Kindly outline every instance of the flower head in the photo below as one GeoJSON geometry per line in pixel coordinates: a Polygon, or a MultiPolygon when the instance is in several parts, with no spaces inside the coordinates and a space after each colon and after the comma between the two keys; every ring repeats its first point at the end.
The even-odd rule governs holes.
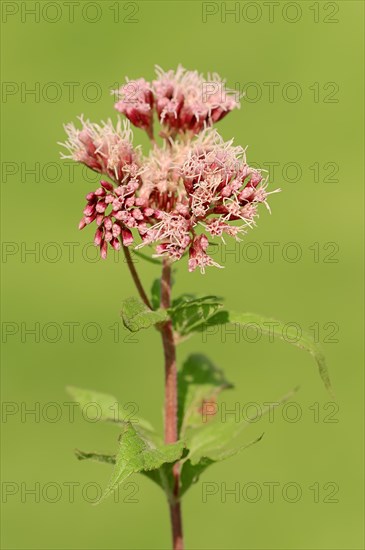
{"type": "Polygon", "coordinates": [[[149,136],[152,137],[153,113],[152,109],[154,100],[152,92],[151,85],[142,78],[139,79],[132,81],[127,80],[126,84],[114,92],[118,99],[115,108],[127,117],[133,125],[146,131],[149,136]]]}
{"type": "Polygon", "coordinates": [[[218,74],[208,75],[206,79],[196,71],[187,71],[181,65],[175,70],[164,71],[161,67],[156,67],[157,78],[152,83],[158,117],[160,122],[173,132],[185,132],[189,131],[195,134],[207,127],[220,120],[233,109],[240,107],[237,97],[237,93],[226,88],[225,81],[220,78],[218,74]]]}
{"type": "Polygon", "coordinates": [[[209,243],[208,238],[203,234],[195,237],[189,250],[189,271],[194,271],[198,266],[202,274],[206,273],[205,272],[205,268],[209,266],[214,266],[220,268],[224,267],[217,263],[206,253],[209,243]]]}
{"type": "Polygon", "coordinates": [[[159,177],[151,178],[149,186],[149,202],[155,208],[160,209],[162,204],[166,206],[158,215],[158,221],[149,228],[144,235],[142,246],[159,242],[156,250],[159,255],[168,255],[172,260],[179,259],[189,249],[189,271],[199,266],[204,273],[205,266],[216,265],[206,252],[209,244],[208,238],[230,236],[236,239],[254,225],[259,203],[266,203],[267,193],[265,189],[267,180],[263,179],[262,172],[247,165],[244,149],[233,146],[232,141],[225,142],[215,130],[209,129],[187,150],[183,145],[183,153],[179,156],[176,151],[171,152],[170,173],[165,170],[163,181],[164,187],[162,191],[159,177]],[[234,226],[231,222],[238,222],[234,226]]]}
{"type": "Polygon", "coordinates": [[[140,163],[139,152],[133,148],[132,142],[133,138],[133,133],[127,120],[123,124],[119,119],[115,127],[109,118],[106,123],[102,121],[101,125],[93,123],[80,116],[81,129],[77,129],[72,122],[63,126],[68,136],[67,142],[60,144],[68,150],[68,155],[61,152],[61,158],[66,159],[71,159],[84,164],[93,170],[107,175],[116,182],[122,182],[128,177],[134,175],[138,172],[140,163]]]}
{"type": "Polygon", "coordinates": [[[207,127],[220,120],[233,109],[240,107],[237,92],[226,88],[226,83],[216,73],[208,74],[207,78],[195,71],[188,71],[179,65],[176,70],[163,71],[160,67],[156,67],[156,78],[151,84],[142,78],[134,80],[127,80],[123,86],[114,92],[118,99],[114,107],[122,113],[137,127],[144,129],[151,138],[153,134],[153,113],[156,112],[158,120],[163,127],[162,135],[173,135],[186,133],[197,134],[207,127]]]}
{"type": "Polygon", "coordinates": [[[267,179],[259,169],[250,167],[247,163],[245,149],[233,144],[233,140],[225,141],[211,125],[239,104],[216,74],[206,80],[196,71],[187,71],[180,66],[175,71],[164,71],[157,67],[157,78],[151,85],[143,79],[128,82],[118,90],[117,109],[129,119],[122,124],[120,119],[114,127],[110,120],[98,126],[80,117],[82,127],[79,131],[72,123],[64,126],[69,137],[64,145],[70,154],[62,157],[75,159],[107,177],[112,181],[102,180],[99,188],[86,196],[87,201],[80,224],[80,229],[95,222],[96,226],[94,241],[105,259],[109,246],[118,251],[121,246],[154,246],[156,256],[167,256],[173,262],[187,255],[189,272],[199,268],[203,274],[208,266],[222,267],[209,256],[209,242],[219,237],[224,244],[227,235],[237,240],[256,224],[260,204],[268,205],[267,179]],[[146,131],[153,143],[148,157],[143,157],[138,149],[133,149],[130,122],[146,131]],[[162,134],[165,140],[163,147],[158,147],[152,136],[153,109],[164,127],[162,134]]]}
{"type": "Polygon", "coordinates": [[[132,244],[134,239],[131,229],[138,228],[143,235],[146,223],[150,223],[150,217],[155,213],[152,209],[140,207],[140,201],[136,195],[136,191],[140,186],[140,182],[138,178],[132,178],[128,182],[117,187],[106,181],[101,181],[101,186],[94,192],[89,193],[86,197],[87,203],[83,213],[83,217],[80,222],[79,229],[83,229],[87,225],[95,221],[97,226],[96,232],[94,238],[95,245],[100,247],[102,257],[106,259],[107,253],[107,247],[108,243],[116,250],[120,250],[121,244],[128,246],[132,244]]]}

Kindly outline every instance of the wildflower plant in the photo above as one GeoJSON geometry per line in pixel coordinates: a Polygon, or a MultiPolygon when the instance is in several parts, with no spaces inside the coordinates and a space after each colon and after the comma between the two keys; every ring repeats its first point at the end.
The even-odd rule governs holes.
{"type": "MultiPolygon", "coordinates": [[[[68,391],[80,406],[94,401],[101,408],[103,420],[115,422],[121,432],[114,454],[76,451],[79,460],[89,459],[113,465],[110,480],[100,500],[104,499],[132,474],[140,472],[159,485],[166,495],[170,511],[174,549],[183,549],[181,498],[211,464],[237,454],[261,437],[243,443],[239,436],[249,422],[219,422],[212,412],[205,415],[207,404],[214,402],[222,391],[232,387],[222,372],[204,355],[191,355],[178,370],[176,359],[176,346],[185,339],[210,327],[233,323],[247,326],[253,323],[263,331],[282,338],[284,324],[255,314],[227,311],[217,296],[198,297],[188,293],[172,300],[172,263],[180,261],[191,271],[198,269],[203,275],[208,267],[224,267],[215,262],[208,251],[215,241],[240,240],[256,224],[259,211],[263,206],[269,209],[268,196],[278,190],[268,192],[268,179],[264,172],[248,165],[244,148],[222,138],[213,125],[240,105],[238,97],[216,73],[205,78],[196,71],[188,71],[180,66],[175,70],[164,71],[157,66],[155,80],[148,82],[144,79],[128,80],[117,90],[115,108],[126,118],[113,123],[110,119],[97,125],[80,116],[78,128],[72,123],[65,125],[67,140],[62,158],[70,158],[101,174],[100,187],[88,193],[79,229],[93,227],[95,244],[100,250],[101,257],[106,259],[110,249],[123,252],[139,297],[126,298],[121,305],[121,318],[126,329],[133,332],[153,327],[161,334],[165,363],[164,439],[144,419],[129,423],[124,417],[122,404],[115,415],[116,399],[112,396],[72,387],[68,391]],[[161,265],[161,277],[153,283],[150,295],[145,291],[133,260],[133,255],[161,265]],[[143,156],[140,147],[134,147],[131,125],[146,132],[151,144],[148,156],[143,156]],[[160,146],[154,136],[156,123],[160,126],[160,146]]],[[[292,343],[312,353],[326,387],[330,385],[323,355],[309,336],[304,335],[298,340],[295,333],[292,343]]]]}

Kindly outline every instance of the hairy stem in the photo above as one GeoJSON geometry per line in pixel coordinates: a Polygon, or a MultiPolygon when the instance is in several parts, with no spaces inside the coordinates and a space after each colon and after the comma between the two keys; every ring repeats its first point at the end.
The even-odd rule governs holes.
{"type": "Polygon", "coordinates": [[[170,515],[172,528],[173,546],[173,550],[183,550],[184,548],[183,537],[182,522],[181,505],[179,500],[173,504],[170,504],[170,515]]]}
{"type": "MultiPolygon", "coordinates": [[[[177,428],[177,379],[176,356],[176,352],[173,335],[172,323],[170,319],[162,325],[161,330],[165,362],[165,443],[172,443],[176,442],[178,438],[177,428]]],[[[170,307],[171,285],[171,267],[168,260],[164,259],[161,281],[161,308],[166,309],[170,307]]]]}
{"type": "MultiPolygon", "coordinates": [[[[165,444],[175,443],[178,439],[178,412],[177,379],[176,350],[171,319],[162,325],[161,330],[165,362],[165,444]]],[[[179,465],[175,464],[173,469],[174,481],[174,499],[169,503],[173,542],[173,546],[174,550],[183,550],[183,538],[181,512],[181,507],[179,499],[179,465]]],[[[168,259],[164,259],[161,281],[161,308],[166,309],[170,307],[171,299],[171,266],[168,259]]]]}
{"type": "Polygon", "coordinates": [[[126,260],[129,269],[133,280],[140,296],[145,305],[151,309],[153,308],[145,292],[139,277],[132,258],[128,247],[123,246],[123,250],[126,260]]]}

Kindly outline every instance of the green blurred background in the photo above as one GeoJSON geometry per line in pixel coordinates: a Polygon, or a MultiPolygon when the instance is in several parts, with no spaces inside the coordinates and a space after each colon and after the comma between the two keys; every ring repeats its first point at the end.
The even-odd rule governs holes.
{"type": "MultiPolygon", "coordinates": [[[[75,2],[73,17],[66,2],[2,2],[2,40],[3,116],[2,169],[3,290],[2,299],[3,339],[2,395],[5,413],[2,425],[3,549],[158,549],[170,547],[168,513],[162,492],[147,479],[135,475],[132,486],[122,488],[120,504],[110,499],[95,508],[82,496],[82,488],[93,499],[93,483],[104,487],[109,475],[108,466],[75,461],[73,448],[115,450],[118,431],[113,426],[85,421],[76,411],[74,423],[69,421],[65,387],[70,384],[115,394],[121,401],[137,403],[140,414],[162,429],[163,375],[161,344],[154,330],[141,333],[132,342],[119,326],[120,300],[135,292],[121,257],[94,262],[91,231],[77,232],[85,194],[96,187],[95,176],[76,167],[72,178],[68,167],[58,160],[59,142],[64,140],[62,124],[83,113],[95,121],[116,116],[109,90],[127,76],[152,79],[155,63],[166,69],[182,64],[189,69],[222,74],[231,86],[247,90],[241,108],[218,125],[223,136],[246,146],[250,163],[276,163],[271,189],[281,186],[283,193],[271,197],[272,215],[263,210],[257,228],[224,259],[220,250],[215,259],[225,262],[226,269],[189,274],[183,261],[177,268],[175,294],[187,291],[225,296],[228,307],[257,312],[299,324],[303,330],[316,331],[327,355],[338,411],[322,385],[311,357],[292,346],[262,338],[256,344],[221,333],[203,340],[198,335],[182,345],[178,354],[181,361],[192,351],[206,352],[237,386],[226,397],[227,407],[276,400],[299,383],[301,387],[295,399],[301,418],[291,423],[278,412],[273,423],[267,418],[249,428],[248,439],[266,432],[262,441],[239,456],[210,468],[187,495],[183,506],[186,547],[192,549],[362,549],[363,496],[362,447],[363,431],[362,310],[362,234],[363,156],[362,125],[363,115],[362,2],[240,2],[235,16],[223,13],[235,6],[233,2],[91,2],[75,2]],[[263,491],[257,502],[251,502],[255,491],[235,502],[233,497],[222,498],[222,486],[243,488],[251,481],[263,491]],[[303,496],[294,504],[283,497],[283,488],[289,481],[300,486],[303,496]],[[218,484],[219,492],[202,502],[203,481],[218,484]],[[279,482],[273,503],[268,497],[267,482],[279,482]],[[40,329],[39,341],[25,331],[37,323],[40,329]],[[69,502],[67,484],[76,482],[74,502],[69,502]],[[272,262],[265,243],[278,243],[272,262]],[[74,342],[68,337],[69,323],[76,323],[74,342]],[[26,492],[39,483],[40,499],[26,492]],[[40,410],[39,417],[25,414],[26,407],[40,410]],[[298,261],[288,261],[297,249],[302,254],[298,261]],[[125,497],[136,489],[134,504],[125,497]],[[51,423],[56,412],[62,418],[51,423]]],[[[158,276],[158,267],[137,263],[146,287],[158,276]]],[[[135,130],[135,142],[148,146],[141,131],[135,130]]]]}

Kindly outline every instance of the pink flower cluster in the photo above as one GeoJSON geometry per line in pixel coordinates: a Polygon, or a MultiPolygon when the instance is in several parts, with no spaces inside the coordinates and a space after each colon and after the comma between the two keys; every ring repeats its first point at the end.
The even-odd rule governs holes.
{"type": "Polygon", "coordinates": [[[109,177],[117,182],[122,182],[130,175],[136,175],[139,169],[140,163],[140,152],[138,148],[134,148],[132,142],[133,138],[133,134],[127,121],[122,125],[120,119],[114,127],[110,119],[100,125],[86,121],[80,115],[79,119],[82,127],[79,131],[72,122],[64,126],[68,138],[65,143],[59,143],[67,149],[68,154],[61,153],[61,159],[71,159],[84,164],[93,170],[109,177]]]}
{"type": "Polygon", "coordinates": [[[108,246],[118,251],[121,246],[154,246],[156,255],[169,257],[172,261],[181,259],[187,252],[189,271],[194,271],[198,266],[203,274],[207,266],[219,266],[208,254],[209,240],[219,237],[224,241],[225,235],[238,239],[255,224],[259,203],[267,204],[267,182],[260,170],[252,168],[247,164],[244,148],[233,145],[233,140],[226,143],[211,125],[237,105],[229,92],[222,92],[224,83],[214,74],[213,85],[219,84],[204,101],[200,95],[203,80],[201,76],[178,67],[176,71],[163,72],[158,68],[158,78],[151,85],[143,79],[131,81],[119,90],[119,101],[116,106],[129,120],[114,127],[110,121],[99,126],[80,118],[82,127],[79,131],[72,123],[65,126],[68,138],[64,145],[70,154],[62,157],[75,159],[107,177],[112,181],[101,180],[101,187],[89,194],[79,229],[96,222],[95,244],[99,247],[103,258],[107,256],[108,246]],[[148,157],[143,157],[139,149],[133,148],[129,121],[146,131],[152,142],[152,148],[148,157]],[[154,108],[163,126],[164,145],[159,148],[153,138],[152,122],[154,108]],[[127,96],[133,92],[135,103],[128,103],[127,96]]]}
{"type": "Polygon", "coordinates": [[[233,109],[241,107],[237,98],[237,92],[227,89],[224,81],[215,73],[206,79],[196,71],[187,71],[180,65],[176,71],[172,70],[165,72],[160,67],[156,67],[156,78],[151,84],[142,79],[129,81],[118,90],[114,92],[119,99],[115,106],[118,111],[126,115],[132,124],[147,131],[149,136],[153,136],[153,111],[155,110],[159,121],[164,127],[162,134],[175,137],[178,133],[190,132],[196,134],[208,126],[220,120],[233,109]]]}

